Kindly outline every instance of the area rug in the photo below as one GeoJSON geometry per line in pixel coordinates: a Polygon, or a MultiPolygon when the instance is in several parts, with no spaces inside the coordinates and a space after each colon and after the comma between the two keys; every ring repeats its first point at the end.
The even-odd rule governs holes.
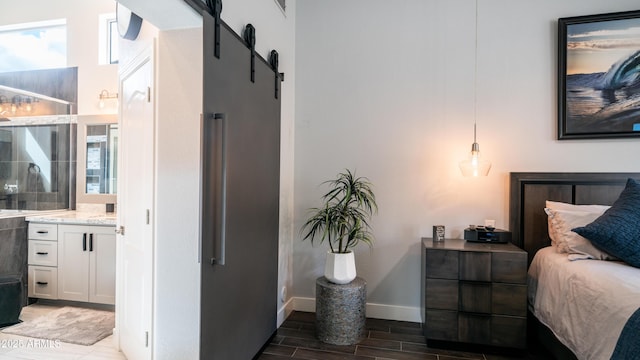
{"type": "Polygon", "coordinates": [[[51,312],[46,315],[3,329],[1,332],[41,339],[58,340],[62,342],[84,345],[92,345],[97,342],[112,334],[115,322],[114,312],[66,306],[51,312]]]}

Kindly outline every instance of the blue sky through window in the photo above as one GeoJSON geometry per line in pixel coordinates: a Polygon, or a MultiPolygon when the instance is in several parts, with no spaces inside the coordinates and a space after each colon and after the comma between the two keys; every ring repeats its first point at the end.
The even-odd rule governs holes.
{"type": "Polygon", "coordinates": [[[0,27],[0,72],[4,72],[67,67],[67,42],[66,19],[52,21],[5,26],[0,27]]]}

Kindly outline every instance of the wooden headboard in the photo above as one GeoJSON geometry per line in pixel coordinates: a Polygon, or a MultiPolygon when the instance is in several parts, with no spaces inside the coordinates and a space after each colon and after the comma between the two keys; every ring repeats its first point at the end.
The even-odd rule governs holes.
{"type": "Polygon", "coordinates": [[[534,255],[539,249],[550,245],[550,240],[547,229],[547,216],[544,211],[545,201],[549,200],[577,204],[595,204],[610,205],[617,199],[624,187],[628,178],[640,179],[640,173],[532,173],[520,172],[510,174],[510,186],[509,227],[513,234],[512,243],[527,251],[530,263],[534,255]]]}

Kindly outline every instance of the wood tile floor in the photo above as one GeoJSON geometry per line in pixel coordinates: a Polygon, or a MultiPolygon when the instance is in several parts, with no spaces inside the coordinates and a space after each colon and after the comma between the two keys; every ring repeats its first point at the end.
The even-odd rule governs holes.
{"type": "Polygon", "coordinates": [[[513,359],[540,360],[545,358],[526,354],[517,357],[452,350],[435,349],[427,347],[422,332],[421,324],[417,323],[374,319],[367,319],[366,328],[366,336],[357,345],[343,346],[325,344],[315,338],[315,313],[303,312],[293,312],[278,329],[275,337],[258,358],[260,360],[311,359],[324,360],[448,360],[508,360],[513,359]]]}

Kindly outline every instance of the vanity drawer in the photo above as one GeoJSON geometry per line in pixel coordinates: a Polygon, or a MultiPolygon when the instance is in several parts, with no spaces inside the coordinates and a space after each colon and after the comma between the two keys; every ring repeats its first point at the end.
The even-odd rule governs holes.
{"type": "Polygon", "coordinates": [[[29,266],[28,268],[29,272],[28,277],[28,297],[40,298],[55,299],[58,299],[57,288],[57,268],[53,267],[29,266]]]}
{"type": "Polygon", "coordinates": [[[30,222],[28,226],[28,239],[34,240],[38,240],[57,241],[57,224],[40,223],[36,223],[30,222]]]}
{"type": "Polygon", "coordinates": [[[53,241],[29,240],[28,243],[28,264],[32,265],[49,266],[57,266],[57,242],[53,241]]]}

